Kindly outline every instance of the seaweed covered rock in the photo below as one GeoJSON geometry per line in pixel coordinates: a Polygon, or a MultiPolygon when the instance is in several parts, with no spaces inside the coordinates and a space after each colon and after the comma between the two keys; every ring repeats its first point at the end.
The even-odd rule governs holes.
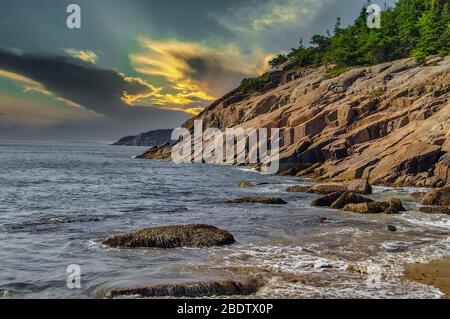
{"type": "Polygon", "coordinates": [[[234,243],[234,237],[228,232],[209,225],[202,225],[192,224],[190,225],[183,225],[147,228],[136,231],[132,233],[112,236],[103,241],[103,244],[111,247],[130,248],[164,248],[187,247],[206,247],[228,245],[234,243]]]}

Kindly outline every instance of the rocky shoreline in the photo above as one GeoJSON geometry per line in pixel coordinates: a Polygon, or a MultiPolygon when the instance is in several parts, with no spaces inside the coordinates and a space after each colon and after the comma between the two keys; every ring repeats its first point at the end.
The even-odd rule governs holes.
{"type": "MultiPolygon", "coordinates": [[[[173,249],[179,247],[208,247],[230,245],[236,242],[234,236],[226,231],[210,225],[181,225],[140,229],[132,233],[113,235],[103,241],[103,245],[114,248],[127,249],[173,249]]],[[[366,180],[355,180],[350,183],[317,184],[312,186],[294,185],[287,188],[285,193],[313,193],[321,196],[309,203],[312,207],[317,206],[358,214],[403,214],[408,213],[402,204],[401,200],[393,198],[386,201],[375,201],[365,196],[372,194],[372,187],[366,180]]],[[[239,295],[250,295],[256,293],[265,283],[252,277],[248,277],[237,280],[225,280],[181,283],[169,285],[145,286],[118,288],[111,288],[105,298],[143,298],[166,297],[203,297],[239,295]]],[[[448,258],[428,265],[406,265],[405,279],[432,285],[443,290],[448,296],[449,277],[445,270],[440,269],[437,265],[443,265],[448,266],[448,258]]],[[[423,211],[424,214],[434,213],[447,214],[450,207],[450,185],[439,189],[431,189],[427,192],[420,195],[422,205],[434,205],[426,206],[428,210],[423,211]]],[[[261,205],[273,205],[288,204],[282,198],[256,196],[242,198],[228,201],[227,204],[261,205]]],[[[248,182],[239,182],[235,187],[255,187],[262,184],[248,182]]],[[[393,225],[387,225],[388,232],[396,232],[397,228],[393,225]]],[[[320,223],[327,222],[328,218],[319,216],[320,223]]],[[[410,195],[417,198],[418,194],[410,195]]]]}
{"type": "MultiPolygon", "coordinates": [[[[312,186],[292,185],[285,191],[291,194],[300,193],[311,193],[323,195],[312,202],[311,206],[326,207],[352,214],[401,214],[406,212],[401,200],[394,198],[384,201],[375,201],[365,196],[372,193],[372,185],[385,185],[393,187],[410,186],[431,188],[426,194],[412,194],[417,198],[422,198],[420,211],[425,214],[449,214],[450,204],[450,106],[450,58],[431,57],[421,66],[413,59],[405,59],[374,66],[354,69],[336,77],[328,78],[328,66],[295,70],[297,77],[282,76],[293,71],[282,66],[273,72],[274,78],[271,85],[258,92],[246,95],[236,89],[215,102],[199,115],[185,123],[183,127],[193,131],[193,120],[202,120],[205,128],[277,128],[281,129],[282,141],[280,156],[280,175],[295,176],[309,179],[320,184],[312,186]]],[[[131,234],[113,236],[103,243],[113,247],[150,247],[169,248],[185,246],[209,246],[233,244],[234,238],[230,233],[204,225],[190,225],[173,228],[144,229],[131,234]],[[192,235],[192,229],[208,227],[208,232],[192,235]]],[[[223,294],[251,291],[233,282],[223,284],[209,282],[133,289],[115,290],[126,295],[138,292],[144,296],[195,296],[202,291],[205,297],[216,293],[223,294]]],[[[277,197],[256,196],[231,199],[227,204],[240,205],[284,205],[286,201],[277,197]]],[[[170,160],[172,144],[166,144],[147,151],[137,158],[170,160]]],[[[236,187],[255,187],[256,183],[243,181],[236,187]]],[[[388,231],[396,232],[395,225],[388,225],[388,231]]],[[[324,223],[327,218],[318,216],[324,223]]]]}

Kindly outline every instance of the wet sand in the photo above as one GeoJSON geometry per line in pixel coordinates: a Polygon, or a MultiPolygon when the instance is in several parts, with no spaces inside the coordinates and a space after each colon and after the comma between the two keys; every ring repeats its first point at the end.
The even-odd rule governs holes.
{"type": "Polygon", "coordinates": [[[415,281],[417,282],[436,287],[442,291],[445,295],[445,299],[450,299],[450,257],[447,258],[431,262],[427,264],[411,264],[405,265],[405,273],[404,275],[407,280],[415,281]]]}

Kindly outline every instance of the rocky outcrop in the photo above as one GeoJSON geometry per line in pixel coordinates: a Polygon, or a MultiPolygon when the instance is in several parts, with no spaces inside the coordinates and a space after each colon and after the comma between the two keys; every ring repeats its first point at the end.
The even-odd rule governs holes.
{"type": "MultiPolygon", "coordinates": [[[[236,90],[214,103],[194,119],[203,120],[204,129],[214,127],[224,130],[230,127],[247,129],[252,128],[279,128],[281,137],[280,162],[281,171],[294,175],[309,176],[315,179],[341,182],[356,179],[363,179],[372,184],[395,186],[442,187],[449,183],[450,123],[450,57],[443,58],[435,57],[434,63],[419,66],[414,59],[404,59],[369,67],[356,68],[336,77],[329,78],[329,66],[322,66],[317,68],[278,70],[270,86],[252,94],[245,94],[236,90]]],[[[143,155],[144,158],[161,158],[161,152],[155,149],[143,155]]],[[[183,125],[192,131],[193,119],[183,125]]]]}
{"type": "Polygon", "coordinates": [[[254,197],[248,197],[232,200],[227,202],[227,203],[238,204],[245,203],[258,204],[279,205],[287,204],[287,202],[280,198],[274,197],[269,197],[258,196],[254,197]]]}
{"type": "Polygon", "coordinates": [[[120,288],[113,289],[108,293],[107,298],[123,298],[132,296],[147,297],[189,297],[193,298],[198,297],[226,296],[249,295],[257,292],[260,286],[257,280],[249,279],[248,280],[238,281],[227,280],[223,281],[214,281],[198,282],[167,285],[146,286],[140,287],[120,288]]]}
{"type": "Polygon", "coordinates": [[[117,248],[165,248],[188,247],[206,247],[228,245],[234,243],[234,237],[228,232],[209,225],[194,225],[186,225],[170,226],[150,228],[145,228],[129,234],[122,234],[112,236],[103,241],[104,245],[117,248]]]}

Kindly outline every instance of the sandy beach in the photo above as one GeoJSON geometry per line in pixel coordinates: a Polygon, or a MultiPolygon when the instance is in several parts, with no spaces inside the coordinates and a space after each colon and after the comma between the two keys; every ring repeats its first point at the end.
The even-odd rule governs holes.
{"type": "Polygon", "coordinates": [[[418,282],[436,287],[442,291],[445,295],[446,300],[450,298],[450,257],[447,258],[431,262],[427,264],[409,264],[405,266],[405,279],[418,282]]]}

